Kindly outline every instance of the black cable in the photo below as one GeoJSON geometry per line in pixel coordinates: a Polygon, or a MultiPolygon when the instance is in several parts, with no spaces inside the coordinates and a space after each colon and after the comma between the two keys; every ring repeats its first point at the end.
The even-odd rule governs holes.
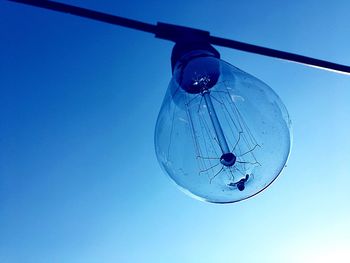
{"type": "Polygon", "coordinates": [[[342,73],[350,74],[350,67],[343,65],[300,55],[259,46],[245,43],[233,40],[210,36],[209,32],[192,28],[169,24],[163,23],[158,23],[155,25],[121,17],[83,8],[47,0],[8,0],[8,1],[20,3],[34,6],[57,11],[71,14],[99,21],[121,26],[138,30],[155,34],[159,38],[169,40],[175,42],[189,42],[197,41],[206,42],[211,44],[235,49],[243,51],[262,55],[281,59],[330,70],[342,73]]]}
{"type": "Polygon", "coordinates": [[[313,58],[296,54],[291,53],[254,45],[232,40],[211,36],[209,38],[209,42],[214,45],[226,47],[248,52],[276,58],[304,64],[310,66],[321,68],[342,73],[350,74],[350,67],[348,66],[326,61],[313,58]]]}
{"type": "Polygon", "coordinates": [[[8,0],[8,1],[20,3],[52,10],[88,18],[99,21],[121,26],[130,28],[146,32],[152,33],[156,33],[156,26],[151,24],[146,23],[122,17],[95,11],[88,9],[51,1],[43,0],[8,0]]]}

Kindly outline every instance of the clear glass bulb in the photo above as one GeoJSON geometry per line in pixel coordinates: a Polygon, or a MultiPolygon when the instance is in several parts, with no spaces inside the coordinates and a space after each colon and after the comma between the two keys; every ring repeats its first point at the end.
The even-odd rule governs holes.
{"type": "Polygon", "coordinates": [[[250,197],[260,192],[272,183],[283,169],[289,155],[291,146],[290,121],[286,108],[276,93],[262,81],[215,57],[201,52],[190,52],[181,58],[174,66],[173,75],[164,99],[158,118],[155,131],[155,147],[158,160],[162,168],[177,185],[187,193],[196,198],[215,203],[229,203],[239,201],[250,197]]]}

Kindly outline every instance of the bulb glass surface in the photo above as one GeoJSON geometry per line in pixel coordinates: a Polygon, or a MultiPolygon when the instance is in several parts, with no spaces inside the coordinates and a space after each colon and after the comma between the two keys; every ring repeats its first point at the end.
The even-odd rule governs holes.
{"type": "Polygon", "coordinates": [[[291,142],[289,115],[284,105],[276,93],[268,86],[260,80],[221,60],[210,56],[204,56],[178,62],[176,66],[162,105],[158,118],[155,131],[155,147],[158,160],[162,168],[177,185],[187,193],[199,199],[215,203],[231,203],[248,198],[260,192],[272,183],[284,168],[290,152],[291,142]]]}

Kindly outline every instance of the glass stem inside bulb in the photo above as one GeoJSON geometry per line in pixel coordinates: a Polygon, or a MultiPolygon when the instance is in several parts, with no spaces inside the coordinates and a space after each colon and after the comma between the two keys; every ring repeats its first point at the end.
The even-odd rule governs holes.
{"type": "Polygon", "coordinates": [[[218,118],[214,107],[210,96],[210,91],[206,89],[206,90],[202,91],[202,95],[204,99],[210,118],[220,147],[222,152],[222,155],[220,159],[221,163],[226,166],[231,166],[235,163],[236,159],[236,156],[232,153],[230,152],[228,144],[226,140],[225,136],[218,118]]]}

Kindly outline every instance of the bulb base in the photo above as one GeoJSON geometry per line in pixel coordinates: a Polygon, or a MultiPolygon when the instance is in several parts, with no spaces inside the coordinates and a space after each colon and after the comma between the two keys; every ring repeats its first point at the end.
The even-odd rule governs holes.
{"type": "Polygon", "coordinates": [[[209,44],[201,42],[189,42],[185,43],[181,42],[176,44],[173,49],[172,58],[173,75],[179,86],[188,93],[193,94],[198,94],[215,86],[220,76],[220,66],[219,53],[209,44]]]}
{"type": "Polygon", "coordinates": [[[172,72],[174,72],[176,64],[181,60],[183,60],[185,56],[194,51],[196,51],[196,56],[212,56],[219,59],[220,57],[220,53],[212,46],[208,43],[204,42],[200,42],[196,41],[192,42],[183,41],[181,42],[177,42],[173,48],[171,56],[171,60],[172,72]]]}

